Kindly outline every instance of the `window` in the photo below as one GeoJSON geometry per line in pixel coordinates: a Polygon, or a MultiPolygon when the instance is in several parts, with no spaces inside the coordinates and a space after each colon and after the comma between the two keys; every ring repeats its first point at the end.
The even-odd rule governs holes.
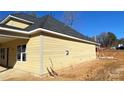
{"type": "Polygon", "coordinates": [[[20,45],[18,46],[17,47],[17,61],[26,61],[26,45],[20,45]]]}
{"type": "Polygon", "coordinates": [[[0,48],[0,59],[5,59],[5,48],[0,48]]]}

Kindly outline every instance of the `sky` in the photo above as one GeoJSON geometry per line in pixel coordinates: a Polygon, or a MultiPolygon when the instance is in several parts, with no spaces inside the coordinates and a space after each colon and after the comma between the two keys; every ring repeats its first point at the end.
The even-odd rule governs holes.
{"type": "MultiPolygon", "coordinates": [[[[91,37],[97,35],[98,35],[103,32],[110,32],[114,33],[117,37],[118,39],[123,38],[124,38],[124,11],[79,11],[81,12],[77,12],[76,18],[74,24],[73,23],[72,28],[85,35],[91,37]]],[[[65,12],[61,11],[53,11],[52,13],[55,18],[61,21],[63,21],[63,13],[65,12]]],[[[15,11],[1,11],[0,14],[0,20],[4,19],[4,18],[10,14],[17,13],[18,13],[18,11],[14,12],[15,11]]],[[[51,12],[47,11],[48,12],[42,11],[35,11],[35,12],[39,18],[40,17],[48,14],[51,14],[51,12]]],[[[28,13],[32,13],[30,12],[25,12],[28,13]]]]}

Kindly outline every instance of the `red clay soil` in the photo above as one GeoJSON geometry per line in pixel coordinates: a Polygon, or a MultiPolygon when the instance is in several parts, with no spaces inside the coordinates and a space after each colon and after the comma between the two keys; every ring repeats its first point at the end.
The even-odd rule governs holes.
{"type": "Polygon", "coordinates": [[[30,73],[22,72],[24,73],[17,71],[12,71],[14,72],[10,74],[6,74],[9,76],[7,76],[8,78],[3,80],[35,80],[33,81],[38,80],[62,80],[66,81],[75,80],[79,80],[83,81],[81,80],[92,81],[98,81],[115,80],[124,80],[124,51],[114,51],[108,50],[110,51],[103,51],[99,53],[96,54],[100,56],[98,57],[103,57],[105,58],[98,59],[94,61],[88,62],[84,62],[80,64],[73,66],[71,66],[67,68],[61,69],[63,70],[56,71],[58,74],[58,76],[55,76],[53,77],[47,74],[48,75],[40,76],[35,76],[30,73]],[[17,75],[14,75],[15,74],[17,75]]]}

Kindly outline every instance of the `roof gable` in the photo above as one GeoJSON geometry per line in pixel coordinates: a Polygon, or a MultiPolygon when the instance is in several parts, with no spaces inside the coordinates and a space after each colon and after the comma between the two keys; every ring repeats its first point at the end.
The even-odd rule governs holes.
{"type": "Polygon", "coordinates": [[[27,20],[23,18],[18,17],[11,15],[7,16],[3,21],[2,19],[1,24],[5,24],[7,22],[12,19],[20,21],[26,23],[31,23],[31,24],[35,22],[28,20],[27,20]]]}
{"type": "Polygon", "coordinates": [[[33,24],[35,23],[31,21],[24,18],[17,17],[12,15],[10,15],[8,16],[2,21],[1,22],[0,24],[3,25],[11,27],[14,27],[18,29],[18,28],[21,29],[26,29],[27,27],[32,25],[33,24]]]}
{"type": "MultiPolygon", "coordinates": [[[[39,28],[42,28],[55,32],[63,34],[70,36],[72,36],[78,38],[87,40],[92,41],[93,41],[92,39],[84,35],[83,35],[70,27],[66,25],[60,21],[48,15],[41,17],[38,18],[30,15],[29,14],[21,13],[15,13],[17,14],[13,14],[9,17],[11,18],[12,17],[18,19],[16,20],[20,19],[22,19],[18,21],[22,21],[27,20],[24,22],[28,22],[32,24],[24,29],[22,30],[29,31],[39,28]]],[[[18,27],[13,27],[14,29],[18,29],[18,27]]],[[[3,23],[2,26],[5,26],[6,27],[3,23]]],[[[20,27],[19,29],[21,29],[20,27]]]]}
{"type": "Polygon", "coordinates": [[[12,19],[8,21],[5,25],[6,25],[19,28],[24,29],[28,27],[29,25],[30,27],[30,24],[22,22],[21,22],[14,20],[13,21],[12,19]]]}

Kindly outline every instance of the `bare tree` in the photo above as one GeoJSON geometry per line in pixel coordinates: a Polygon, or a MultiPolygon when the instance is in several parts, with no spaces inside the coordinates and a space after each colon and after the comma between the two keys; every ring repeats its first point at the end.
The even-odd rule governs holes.
{"type": "Polygon", "coordinates": [[[79,13],[72,11],[68,11],[64,12],[63,16],[63,20],[65,24],[72,26],[77,19],[77,14],[79,13]]]}
{"type": "Polygon", "coordinates": [[[103,32],[99,35],[98,35],[96,39],[99,44],[100,42],[102,46],[107,47],[111,47],[115,42],[116,44],[117,39],[116,35],[114,33],[110,32],[103,32]]]}

